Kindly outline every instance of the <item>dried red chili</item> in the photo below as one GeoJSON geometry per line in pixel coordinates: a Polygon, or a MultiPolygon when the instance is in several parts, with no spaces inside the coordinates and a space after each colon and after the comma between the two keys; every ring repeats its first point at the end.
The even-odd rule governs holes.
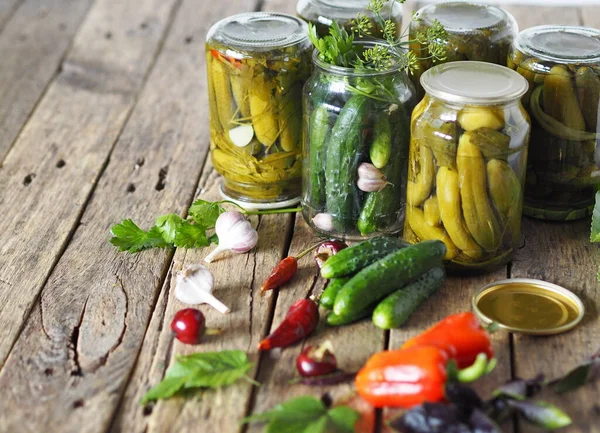
{"type": "Polygon", "coordinates": [[[275,267],[262,285],[261,288],[261,292],[278,288],[289,281],[294,276],[298,269],[298,260],[310,252],[319,247],[323,243],[320,243],[307,249],[296,256],[289,256],[280,261],[275,267]]]}
{"type": "Polygon", "coordinates": [[[272,333],[259,343],[258,350],[269,350],[278,347],[287,347],[303,339],[316,329],[319,319],[318,306],[312,299],[300,299],[291,306],[282,322],[272,333]]]}

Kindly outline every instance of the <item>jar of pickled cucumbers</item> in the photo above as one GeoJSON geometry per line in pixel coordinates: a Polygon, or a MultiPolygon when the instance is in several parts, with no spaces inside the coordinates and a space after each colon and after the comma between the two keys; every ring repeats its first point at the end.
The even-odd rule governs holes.
{"type": "Polygon", "coordinates": [[[518,24],[512,15],[503,9],[493,6],[468,2],[451,1],[426,6],[417,11],[417,18],[411,22],[410,29],[411,50],[423,59],[419,61],[419,69],[413,76],[418,98],[422,98],[425,93],[419,82],[420,75],[430,68],[435,64],[466,60],[487,62],[506,66],[507,57],[511,44],[518,32],[518,24]],[[448,36],[446,44],[445,60],[436,62],[430,55],[425,45],[418,41],[424,41],[423,37],[436,19],[446,30],[448,36]]]}
{"type": "MultiPolygon", "coordinates": [[[[369,17],[372,25],[371,32],[374,37],[383,37],[383,29],[381,25],[375,18],[374,14],[365,8],[369,5],[369,0],[299,0],[296,7],[297,15],[306,21],[315,25],[318,34],[322,37],[328,35],[330,26],[335,21],[349,32],[352,31],[353,21],[359,13],[364,14],[369,17]]],[[[389,1],[384,7],[381,13],[385,18],[391,17],[392,21],[396,24],[396,32],[398,36],[401,30],[402,18],[402,5],[395,1],[389,1]]]]}
{"type": "Polygon", "coordinates": [[[210,150],[213,166],[223,177],[221,192],[224,197],[252,207],[283,207],[298,201],[301,191],[302,88],[311,73],[311,45],[307,37],[307,24],[298,18],[283,14],[258,12],[232,16],[216,23],[208,32],[206,46],[210,111],[210,150]]]}
{"type": "MultiPolygon", "coordinates": [[[[303,186],[302,205],[304,218],[315,231],[328,237],[356,240],[380,234],[391,234],[401,230],[404,221],[406,173],[408,157],[410,114],[414,106],[414,87],[399,63],[379,72],[333,66],[323,62],[316,53],[312,58],[316,69],[304,89],[304,107],[303,186]]],[[[363,49],[374,47],[377,42],[362,40],[355,43],[363,49]]]]}
{"type": "Polygon", "coordinates": [[[520,244],[523,195],[530,125],[529,117],[519,101],[528,89],[527,81],[520,75],[505,67],[488,63],[462,61],[435,66],[423,74],[421,81],[427,94],[413,111],[411,123],[411,140],[408,173],[406,217],[404,236],[407,241],[414,243],[425,240],[436,239],[443,241],[447,248],[446,258],[451,268],[462,270],[490,270],[509,261],[514,250],[520,244]]]}
{"type": "Polygon", "coordinates": [[[592,213],[596,185],[600,184],[600,129],[598,120],[600,93],[600,30],[578,27],[556,26],[542,26],[528,29],[520,33],[515,41],[509,57],[509,66],[529,80],[530,88],[522,100],[532,119],[532,130],[526,180],[524,213],[533,217],[550,220],[571,220],[586,217],[592,213]]]}

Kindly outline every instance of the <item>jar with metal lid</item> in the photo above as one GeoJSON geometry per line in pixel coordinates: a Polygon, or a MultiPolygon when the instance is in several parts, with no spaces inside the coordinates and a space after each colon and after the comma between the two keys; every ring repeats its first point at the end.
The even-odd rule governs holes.
{"type": "MultiPolygon", "coordinates": [[[[410,114],[414,106],[414,87],[399,62],[381,71],[361,70],[330,65],[321,61],[316,51],[313,57],[314,72],[304,89],[304,127],[302,212],[307,223],[320,234],[330,237],[358,240],[379,234],[391,234],[401,230],[404,218],[406,174],[410,128],[410,114]]],[[[363,49],[373,48],[378,42],[362,40],[353,42],[363,49]]]]}
{"type": "Polygon", "coordinates": [[[414,243],[425,240],[436,239],[443,241],[447,248],[446,258],[452,267],[461,270],[488,270],[509,262],[515,248],[520,244],[523,192],[530,126],[529,117],[519,101],[528,89],[527,81],[520,75],[505,67],[488,63],[463,61],[438,65],[425,72],[420,80],[427,94],[413,111],[411,123],[411,139],[408,172],[406,216],[404,236],[407,241],[414,243]]]}
{"type": "MultiPolygon", "coordinates": [[[[372,27],[371,31],[374,37],[383,37],[383,29],[380,24],[376,21],[373,13],[366,9],[370,0],[299,0],[296,7],[297,15],[306,21],[315,25],[318,34],[322,37],[329,34],[329,29],[333,21],[337,21],[339,25],[350,32],[352,27],[352,21],[356,18],[358,13],[364,14],[371,19],[372,27]]],[[[384,7],[382,11],[382,16],[386,18],[390,16],[392,20],[396,25],[396,31],[399,36],[402,22],[402,5],[395,1],[389,1],[384,7]]]]}
{"type": "Polygon", "coordinates": [[[528,29],[520,33],[515,41],[509,57],[509,65],[529,81],[530,89],[522,100],[532,119],[532,132],[527,171],[524,214],[534,217],[549,220],[571,220],[586,217],[592,213],[596,185],[600,184],[600,128],[598,120],[600,93],[600,30],[580,27],[558,26],[541,26],[528,29]]]}
{"type": "Polygon", "coordinates": [[[283,14],[258,12],[236,15],[219,21],[208,32],[206,42],[210,112],[210,146],[212,163],[224,180],[220,190],[224,197],[255,207],[283,207],[298,201],[301,191],[302,87],[311,73],[311,45],[307,37],[307,24],[298,18],[283,14]]]}
{"type": "Polygon", "coordinates": [[[411,22],[409,38],[412,42],[410,48],[420,57],[419,68],[413,78],[419,98],[424,95],[424,91],[419,82],[421,74],[436,64],[454,61],[481,61],[506,66],[507,57],[511,44],[518,32],[518,24],[512,15],[503,9],[494,6],[476,3],[454,1],[428,5],[418,10],[416,16],[419,18],[411,22]],[[446,59],[441,62],[432,60],[428,51],[424,45],[418,42],[424,39],[418,35],[425,34],[432,25],[435,19],[445,28],[448,35],[446,46],[446,59]]]}

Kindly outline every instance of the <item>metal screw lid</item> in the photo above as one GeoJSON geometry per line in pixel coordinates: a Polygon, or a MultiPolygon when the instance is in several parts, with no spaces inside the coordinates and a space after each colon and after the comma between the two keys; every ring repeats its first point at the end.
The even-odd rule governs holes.
{"type": "Polygon", "coordinates": [[[207,41],[214,40],[233,49],[256,51],[267,51],[271,49],[284,48],[296,45],[309,44],[308,37],[308,25],[297,17],[285,14],[262,12],[254,12],[235,15],[224,19],[212,26],[207,35],[207,41]]]}
{"type": "Polygon", "coordinates": [[[508,25],[512,26],[516,26],[516,22],[510,14],[502,9],[497,7],[483,4],[463,2],[444,2],[437,4],[433,4],[422,7],[417,13],[418,17],[424,20],[425,23],[431,24],[435,18],[442,24],[449,33],[459,34],[472,32],[474,30],[482,30],[503,27],[508,25]]]}
{"type": "Polygon", "coordinates": [[[591,28],[572,26],[552,26],[547,25],[529,28],[521,32],[514,41],[515,48],[523,53],[537,58],[541,60],[563,63],[591,63],[600,62],[600,30],[591,28]]]}
{"type": "Polygon", "coordinates": [[[489,105],[506,103],[519,99],[528,90],[528,81],[516,72],[506,67],[490,63],[471,61],[452,62],[436,66],[426,71],[421,77],[420,82],[428,95],[453,103],[472,105],[489,105]]]}

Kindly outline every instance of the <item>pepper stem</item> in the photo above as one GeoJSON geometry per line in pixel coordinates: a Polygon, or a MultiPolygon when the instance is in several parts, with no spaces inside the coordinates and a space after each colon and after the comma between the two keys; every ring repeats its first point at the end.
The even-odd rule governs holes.
{"type": "Polygon", "coordinates": [[[322,242],[320,242],[303,251],[297,255],[295,257],[296,260],[298,260],[307,254],[311,252],[317,248],[322,242]]]}
{"type": "Polygon", "coordinates": [[[463,383],[468,383],[473,382],[486,375],[492,372],[498,361],[493,357],[490,361],[485,353],[480,353],[476,358],[475,362],[470,366],[459,370],[454,360],[450,360],[447,366],[448,376],[449,379],[463,383]]]}

